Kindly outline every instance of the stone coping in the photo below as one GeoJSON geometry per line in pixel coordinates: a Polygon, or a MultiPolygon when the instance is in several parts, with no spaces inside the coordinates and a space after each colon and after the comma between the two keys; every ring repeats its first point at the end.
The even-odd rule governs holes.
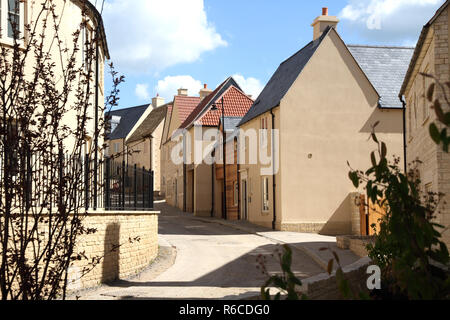
{"type": "MultiPolygon", "coordinates": [[[[79,215],[83,215],[85,214],[89,216],[116,216],[127,215],[131,216],[148,215],[160,215],[161,211],[154,210],[150,211],[142,211],[138,210],[134,211],[126,210],[111,210],[97,209],[96,211],[92,211],[88,210],[87,213],[83,210],[80,210],[79,215]]],[[[35,215],[42,216],[47,216],[50,214],[47,212],[43,212],[35,215]]],[[[35,214],[29,214],[32,218],[35,214]]],[[[71,217],[74,213],[70,213],[71,217]]]]}
{"type": "Polygon", "coordinates": [[[139,215],[160,215],[162,211],[142,211],[136,210],[138,211],[122,210],[109,210],[99,209],[95,211],[89,211],[88,209],[87,215],[91,216],[95,216],[102,215],[100,216],[111,215],[139,215]]]}

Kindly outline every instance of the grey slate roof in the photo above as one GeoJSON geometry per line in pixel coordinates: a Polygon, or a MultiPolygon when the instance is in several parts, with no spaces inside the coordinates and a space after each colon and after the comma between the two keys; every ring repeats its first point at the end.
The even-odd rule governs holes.
{"type": "Polygon", "coordinates": [[[323,32],[322,36],[306,45],[306,46],[282,63],[273,75],[246,115],[244,117],[240,123],[239,126],[266,112],[277,106],[288,91],[303,69],[312,57],[322,41],[331,29],[329,26],[323,32]]]}
{"type": "Polygon", "coordinates": [[[124,139],[132,129],[144,112],[148,108],[149,104],[139,106],[107,112],[105,116],[108,118],[110,116],[117,116],[121,117],[120,122],[113,132],[106,136],[108,140],[120,139],[124,139]]]}
{"type": "MultiPolygon", "coordinates": [[[[379,106],[383,108],[402,108],[402,105],[398,97],[404,78],[415,48],[407,47],[395,47],[367,46],[349,45],[348,48],[367,77],[381,97],[379,106]]],[[[282,63],[276,71],[250,109],[239,124],[239,126],[266,112],[279,105],[280,102],[311,58],[325,37],[330,31],[332,27],[327,27],[324,31],[320,38],[307,44],[304,48],[299,51],[282,63]]]]}
{"type": "Polygon", "coordinates": [[[402,104],[399,99],[399,93],[412,56],[414,51],[414,47],[394,47],[372,46],[346,45],[372,84],[380,95],[380,107],[385,108],[402,108],[402,104]]]}

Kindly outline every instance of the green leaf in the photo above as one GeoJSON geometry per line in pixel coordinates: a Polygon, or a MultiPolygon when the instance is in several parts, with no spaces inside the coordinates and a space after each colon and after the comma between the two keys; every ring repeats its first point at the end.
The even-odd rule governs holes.
{"type": "Polygon", "coordinates": [[[327,269],[328,274],[330,274],[331,275],[333,268],[334,259],[330,259],[328,264],[327,269]]]}
{"type": "Polygon", "coordinates": [[[432,83],[428,89],[427,94],[427,98],[431,103],[433,100],[433,96],[435,87],[435,83],[432,83]]]}
{"type": "Polygon", "coordinates": [[[429,129],[430,135],[433,140],[436,144],[440,144],[441,140],[440,132],[439,131],[435,123],[431,123],[429,129]]]}
{"type": "Polygon", "coordinates": [[[448,126],[450,126],[450,112],[446,112],[448,113],[445,113],[444,118],[444,123],[448,126]]]}
{"type": "Polygon", "coordinates": [[[441,105],[441,103],[436,99],[433,106],[435,110],[435,112],[439,121],[444,122],[444,114],[441,105]]]}
{"type": "Polygon", "coordinates": [[[371,134],[372,140],[374,140],[376,143],[380,143],[379,142],[375,133],[373,133],[371,134]]]}
{"type": "MultiPolygon", "coordinates": [[[[349,177],[356,189],[357,188],[359,187],[359,178],[356,172],[349,172],[349,177]]],[[[327,249],[326,247],[325,250],[327,249]]]]}
{"type": "Polygon", "coordinates": [[[376,158],[375,156],[375,152],[372,152],[371,155],[371,160],[372,164],[374,167],[377,166],[376,158]]]}
{"type": "Polygon", "coordinates": [[[381,156],[384,160],[386,158],[387,152],[387,148],[385,143],[383,142],[382,141],[381,150],[381,156]]]}

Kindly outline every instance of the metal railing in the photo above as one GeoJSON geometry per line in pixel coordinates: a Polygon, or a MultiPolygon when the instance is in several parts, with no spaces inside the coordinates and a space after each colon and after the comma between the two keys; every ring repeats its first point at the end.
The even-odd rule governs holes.
{"type": "Polygon", "coordinates": [[[144,210],[153,209],[154,205],[154,176],[153,171],[146,170],[145,168],[138,168],[136,164],[131,166],[124,163],[126,162],[115,162],[108,158],[105,161],[105,171],[104,206],[106,210],[144,210]]]}
{"type": "Polygon", "coordinates": [[[22,156],[12,155],[15,170],[5,170],[6,166],[3,148],[0,147],[0,197],[5,196],[4,192],[10,192],[15,208],[23,205],[36,207],[47,206],[49,202],[55,205],[60,201],[65,201],[69,198],[73,205],[90,210],[102,209],[107,210],[146,211],[154,209],[154,173],[144,168],[139,168],[135,165],[132,166],[116,162],[109,158],[104,158],[96,164],[89,154],[77,160],[62,154],[55,156],[43,153],[28,153],[22,156]],[[10,184],[14,183],[15,189],[9,187],[9,191],[4,189],[5,173],[10,179],[10,184]],[[59,190],[55,186],[55,181],[60,181],[67,195],[58,194],[59,190]],[[73,177],[81,177],[75,182],[73,177]],[[23,191],[18,192],[22,187],[23,191]],[[69,197],[66,192],[70,192],[69,197]]]}

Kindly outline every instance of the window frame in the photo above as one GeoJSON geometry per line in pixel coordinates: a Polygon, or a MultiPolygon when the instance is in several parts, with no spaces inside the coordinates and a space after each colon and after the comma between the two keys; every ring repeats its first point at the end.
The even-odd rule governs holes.
{"type": "MultiPolygon", "coordinates": [[[[0,42],[10,46],[14,46],[14,38],[8,35],[9,31],[9,7],[8,9],[9,0],[0,0],[0,26],[2,31],[0,35],[0,42]]],[[[24,41],[21,39],[25,37],[24,35],[25,29],[25,16],[26,18],[25,12],[27,1],[25,0],[23,2],[19,2],[19,30],[20,34],[17,41],[20,45],[24,45],[24,41]]]]}

